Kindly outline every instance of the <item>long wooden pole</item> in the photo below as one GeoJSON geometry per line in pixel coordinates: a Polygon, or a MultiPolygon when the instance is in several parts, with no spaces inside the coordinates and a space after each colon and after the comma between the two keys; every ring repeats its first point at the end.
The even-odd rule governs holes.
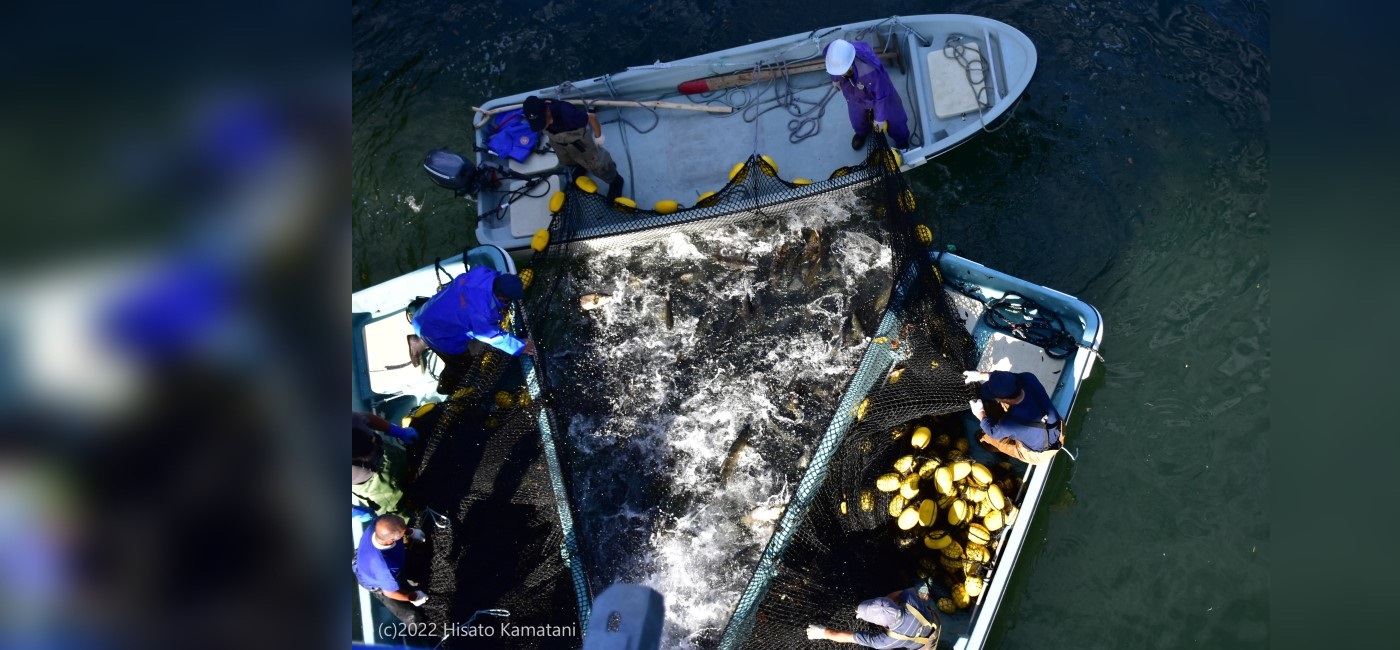
{"type": "MultiPolygon", "coordinates": [[[[599,99],[597,100],[562,100],[577,105],[586,105],[620,107],[645,107],[666,109],[700,111],[713,113],[726,114],[732,113],[734,109],[730,106],[718,106],[695,104],[688,104],[660,101],[646,101],[612,100],[599,99]]],[[[490,116],[498,113],[521,108],[523,104],[510,104],[488,109],[473,106],[472,110],[478,113],[479,117],[474,123],[475,127],[480,128],[490,116]]]]}
{"type": "MultiPolygon", "coordinates": [[[[811,62],[783,67],[772,67],[726,74],[687,81],[679,84],[678,91],[684,94],[696,94],[767,81],[777,76],[810,72],[824,69],[825,65],[824,61],[819,60],[811,62]]],[[[878,57],[883,61],[893,60],[899,62],[898,50],[880,53],[878,57]]]]}

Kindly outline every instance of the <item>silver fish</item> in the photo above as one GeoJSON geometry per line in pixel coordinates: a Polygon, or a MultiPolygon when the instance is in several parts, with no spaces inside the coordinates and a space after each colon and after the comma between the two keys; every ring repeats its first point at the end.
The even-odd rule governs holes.
{"type": "Polygon", "coordinates": [[[892,283],[883,288],[882,291],[875,301],[874,310],[877,315],[883,315],[883,314],[891,296],[892,283]]]}
{"type": "Polygon", "coordinates": [[[775,505],[761,505],[752,510],[749,516],[749,521],[757,523],[772,523],[777,521],[782,515],[786,508],[786,504],[777,504],[775,505]]]}
{"type": "Polygon", "coordinates": [[[777,249],[773,257],[769,278],[769,282],[774,286],[779,286],[779,278],[785,277],[791,273],[791,267],[797,258],[795,252],[796,246],[795,242],[788,241],[780,245],[777,249]]]}
{"type": "Polygon", "coordinates": [[[801,258],[803,284],[810,287],[817,278],[825,258],[825,251],[819,230],[812,230],[806,241],[801,258]]]}
{"type": "Polygon", "coordinates": [[[744,259],[728,257],[716,254],[711,257],[722,266],[728,269],[736,271],[748,271],[757,269],[757,264],[748,261],[744,259]]]}
{"type": "Polygon", "coordinates": [[[862,325],[856,313],[852,312],[849,318],[849,328],[845,333],[843,340],[843,347],[849,347],[858,343],[864,340],[866,336],[862,325]]]}
{"type": "Polygon", "coordinates": [[[580,297],[580,307],[584,310],[594,310],[614,301],[614,299],[610,294],[596,293],[590,293],[580,297]]]}
{"type": "Polygon", "coordinates": [[[746,422],[739,434],[730,446],[725,459],[720,468],[719,479],[721,487],[727,484],[737,467],[739,457],[743,450],[748,449],[752,427],[746,422]]]}

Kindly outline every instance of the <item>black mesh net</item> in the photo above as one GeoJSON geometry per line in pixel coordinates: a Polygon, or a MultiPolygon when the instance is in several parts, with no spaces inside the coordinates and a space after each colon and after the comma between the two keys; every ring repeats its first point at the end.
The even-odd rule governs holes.
{"type": "MultiPolygon", "coordinates": [[[[531,628],[578,625],[580,615],[575,585],[561,551],[565,538],[539,428],[539,406],[524,388],[517,361],[493,349],[476,358],[456,379],[446,400],[412,420],[425,439],[412,494],[416,503],[447,519],[447,527],[439,527],[429,512],[414,523],[427,534],[431,551],[429,566],[418,569],[428,577],[421,588],[431,598],[423,605],[426,627],[437,635],[408,640],[419,645],[446,647],[482,647],[482,636],[470,636],[469,628],[492,627],[498,641],[503,625],[531,628]],[[483,610],[503,610],[510,615],[486,614],[483,610]]],[[[510,648],[577,648],[577,635],[511,637],[510,648]]]]}
{"type": "Polygon", "coordinates": [[[735,467],[751,447],[769,464],[790,498],[772,502],[783,521],[756,527],[762,508],[744,517],[745,529],[721,516],[702,530],[746,540],[713,565],[739,578],[715,584],[709,598],[724,600],[720,620],[699,618],[684,605],[697,597],[650,574],[668,596],[668,646],[683,637],[692,647],[801,647],[809,624],[860,630],[852,609],[861,600],[921,583],[943,610],[943,633],[969,622],[981,586],[994,568],[998,538],[1014,514],[1020,469],[980,448],[963,412],[973,394],[960,373],[975,366],[973,343],[962,320],[954,313],[934,261],[932,231],[920,220],[896,153],[875,136],[864,163],[837,170],[824,181],[783,180],[770,160],[757,155],[734,169],[729,184],[689,206],[658,205],[652,211],[614,202],[572,184],[562,196],[547,247],[541,246],[522,275],[547,381],[543,401],[559,422],[577,429],[606,428],[612,438],[604,445],[560,434],[561,455],[574,459],[569,475],[590,588],[594,593],[627,574],[617,550],[664,545],[668,531],[684,530],[710,511],[737,513],[725,485],[757,476],[735,467]],[[660,458],[638,455],[636,441],[689,417],[716,430],[710,446],[729,450],[722,465],[694,461],[702,452],[681,447],[660,458]],[[771,354],[785,337],[814,333],[830,342],[831,360],[846,367],[836,379],[810,377],[771,354]],[[719,378],[761,398],[759,407],[728,406],[742,399],[715,397],[727,416],[676,415],[714,389],[719,378]],[[671,234],[711,232],[747,228],[746,247],[727,251],[722,244],[680,256],[671,234]],[[853,269],[833,262],[833,247],[874,243],[890,260],[853,269]],[[834,204],[852,213],[849,221],[791,228],[792,215],[834,204]],[[628,300],[629,321],[607,327],[588,310],[614,299],[628,300]],[[637,340],[665,336],[683,320],[694,337],[674,348],[647,347],[637,340]],[[665,356],[665,373],[618,359],[627,354],[665,356]],[[603,475],[580,467],[591,462],[615,469],[603,475]],[[648,256],[655,261],[645,273],[631,262],[648,256]],[[779,231],[786,222],[790,232],[765,239],[751,233],[779,231]],[[732,295],[718,289],[729,282],[748,288],[732,295]],[[867,393],[868,399],[847,405],[844,395],[867,393]],[[629,295],[623,283],[651,289],[629,295]],[[599,286],[623,287],[613,295],[596,290],[599,286]],[[649,517],[629,510],[639,505],[653,511],[649,517]],[[701,484],[722,486],[702,494],[701,484]]]}
{"type": "Polygon", "coordinates": [[[738,169],[715,201],[674,214],[619,210],[597,195],[571,189],[555,228],[553,245],[531,262],[529,277],[541,279],[526,296],[552,387],[548,405],[570,429],[560,437],[577,461],[573,477],[584,563],[594,593],[619,580],[651,583],[667,594],[670,616],[664,645],[713,643],[723,631],[728,614],[713,615],[714,591],[738,597],[772,527],[763,514],[781,505],[780,486],[796,483],[836,407],[845,376],[859,360],[864,329],[876,326],[890,293],[892,277],[890,259],[874,260],[888,245],[888,235],[871,220],[843,222],[828,217],[869,201],[864,190],[875,172],[872,163],[852,167],[827,182],[807,184],[783,180],[769,162],[757,156],[738,169]],[[801,367],[793,358],[808,354],[819,356],[836,374],[801,367]],[[840,258],[856,258],[864,272],[851,279],[840,258]],[[721,537],[717,544],[695,549],[688,538],[721,537]],[[619,302],[607,311],[592,308],[604,300],[619,302]],[[754,469],[749,450],[762,460],[763,470],[754,469]],[[749,497],[760,493],[770,497],[761,504],[749,497]]]}

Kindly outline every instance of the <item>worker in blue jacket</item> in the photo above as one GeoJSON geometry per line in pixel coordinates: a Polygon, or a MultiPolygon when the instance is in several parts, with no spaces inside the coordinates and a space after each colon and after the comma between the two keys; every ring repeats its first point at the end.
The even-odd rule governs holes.
{"type": "Polygon", "coordinates": [[[855,133],[851,148],[858,150],[864,147],[871,128],[878,132],[888,131],[898,149],[908,149],[910,135],[907,116],[898,93],[884,67],[870,45],[862,41],[851,42],[839,38],[828,45],[825,51],[825,65],[834,85],[840,89],[847,103],[849,117],[855,133]]]}
{"type": "Polygon", "coordinates": [[[430,299],[421,297],[408,304],[408,317],[418,337],[443,360],[447,367],[440,378],[438,392],[449,395],[454,387],[449,377],[456,378],[469,367],[472,361],[491,346],[515,357],[522,353],[535,355],[536,349],[532,338],[522,339],[504,330],[501,326],[511,301],[523,299],[524,286],[520,278],[513,274],[502,274],[488,267],[478,266],[458,276],[430,299]]]}
{"type": "Polygon", "coordinates": [[[981,382],[980,393],[985,399],[998,401],[1006,414],[995,422],[987,416],[981,400],[975,399],[969,402],[970,409],[979,421],[982,431],[979,440],[1008,455],[1033,465],[1048,463],[1062,446],[1063,421],[1045,389],[1037,377],[1030,372],[1016,373],[1001,371],[983,372],[965,371],[965,383],[981,382]]]}

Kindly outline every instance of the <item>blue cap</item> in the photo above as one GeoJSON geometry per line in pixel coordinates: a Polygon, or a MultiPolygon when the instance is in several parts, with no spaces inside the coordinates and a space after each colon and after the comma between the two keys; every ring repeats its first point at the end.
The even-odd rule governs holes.
{"type": "Polygon", "coordinates": [[[522,105],[523,114],[531,129],[538,132],[545,128],[545,105],[544,100],[534,95],[530,95],[524,101],[522,105]]]}
{"type": "Polygon", "coordinates": [[[989,372],[989,379],[981,385],[980,392],[984,399],[1003,399],[1007,400],[1015,398],[1020,392],[1017,379],[1013,373],[1001,371],[989,372]]]}
{"type": "Polygon", "coordinates": [[[518,300],[522,299],[524,290],[523,283],[518,276],[511,274],[501,274],[493,281],[493,291],[499,296],[512,300],[518,300]]]}

